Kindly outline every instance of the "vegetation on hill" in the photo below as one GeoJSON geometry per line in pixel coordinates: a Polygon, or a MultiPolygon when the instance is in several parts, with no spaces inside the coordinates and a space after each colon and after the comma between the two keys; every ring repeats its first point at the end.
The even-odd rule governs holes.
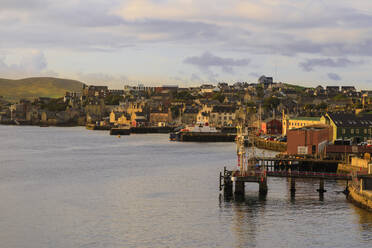
{"type": "Polygon", "coordinates": [[[16,101],[20,99],[31,99],[39,97],[47,97],[56,98],[63,97],[66,91],[82,92],[83,83],[75,80],[63,79],[47,77],[35,77],[33,78],[27,78],[18,80],[4,79],[0,79],[0,96],[2,96],[6,99],[10,101],[16,101]]]}

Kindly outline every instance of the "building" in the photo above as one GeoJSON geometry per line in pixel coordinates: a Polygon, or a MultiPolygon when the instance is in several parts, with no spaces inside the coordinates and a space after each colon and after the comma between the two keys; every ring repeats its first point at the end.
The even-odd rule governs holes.
{"type": "Polygon", "coordinates": [[[338,86],[328,86],[327,85],[326,90],[327,95],[332,96],[339,94],[340,90],[340,87],[338,86]]]}
{"type": "Polygon", "coordinates": [[[326,115],[322,116],[321,120],[324,124],[332,126],[333,132],[333,141],[337,140],[335,139],[350,140],[357,143],[368,140],[368,139],[372,139],[372,115],[359,115],[344,113],[327,113],[326,115]]]}
{"type": "Polygon", "coordinates": [[[106,97],[109,93],[108,87],[106,86],[96,86],[93,85],[89,86],[84,86],[83,91],[83,95],[87,97],[97,97],[102,98],[106,97]]]}
{"type": "Polygon", "coordinates": [[[271,119],[273,120],[268,120],[261,123],[261,129],[264,134],[271,134],[275,135],[282,134],[282,123],[281,121],[276,119],[271,119]]]}
{"type": "Polygon", "coordinates": [[[195,107],[186,107],[182,114],[181,119],[181,120],[183,124],[191,124],[196,123],[199,110],[195,107]]]}
{"type": "Polygon", "coordinates": [[[124,112],[112,111],[110,114],[110,118],[109,120],[111,124],[118,125],[129,125],[131,124],[131,120],[130,115],[124,112]]]}
{"type": "Polygon", "coordinates": [[[220,105],[218,106],[214,106],[211,111],[209,115],[209,121],[211,125],[218,127],[229,126],[233,125],[235,118],[236,107],[234,106],[224,105],[220,105]]]}
{"type": "Polygon", "coordinates": [[[153,124],[158,125],[164,123],[169,123],[171,120],[171,115],[168,110],[161,110],[153,109],[155,110],[151,110],[150,115],[150,123],[153,124]]]}
{"type": "Polygon", "coordinates": [[[263,84],[264,86],[264,88],[268,88],[269,86],[273,84],[273,78],[271,77],[266,77],[265,75],[261,75],[263,76],[259,77],[258,82],[259,84],[263,84]]]}
{"type": "Polygon", "coordinates": [[[330,140],[331,127],[324,125],[313,125],[315,126],[310,126],[293,129],[287,131],[287,153],[291,155],[301,154],[302,155],[320,155],[324,153],[326,146],[330,140]]]}
{"type": "Polygon", "coordinates": [[[288,130],[298,128],[309,126],[322,124],[324,122],[321,122],[321,117],[290,117],[286,115],[285,116],[283,112],[282,131],[282,135],[286,135],[288,130]]]}

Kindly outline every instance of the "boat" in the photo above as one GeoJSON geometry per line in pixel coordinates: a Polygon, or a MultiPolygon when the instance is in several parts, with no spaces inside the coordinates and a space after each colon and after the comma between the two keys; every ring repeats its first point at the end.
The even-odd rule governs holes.
{"type": "Polygon", "coordinates": [[[110,130],[110,126],[109,125],[105,125],[91,124],[87,124],[86,127],[86,129],[91,130],[110,130]]]}
{"type": "Polygon", "coordinates": [[[208,123],[198,123],[195,125],[191,126],[187,126],[179,131],[170,133],[170,137],[169,137],[171,141],[186,141],[207,142],[233,142],[235,139],[236,134],[224,133],[218,131],[215,127],[211,127],[208,123]]]}
{"type": "Polygon", "coordinates": [[[110,135],[130,135],[131,131],[130,127],[126,126],[121,126],[117,127],[114,127],[110,129],[110,135]]]}

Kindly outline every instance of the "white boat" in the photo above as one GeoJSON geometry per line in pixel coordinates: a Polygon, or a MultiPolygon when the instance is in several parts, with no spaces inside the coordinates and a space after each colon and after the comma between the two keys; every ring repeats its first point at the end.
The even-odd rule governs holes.
{"type": "Polygon", "coordinates": [[[191,126],[187,126],[183,129],[179,130],[182,132],[189,132],[206,133],[215,133],[220,132],[214,127],[209,126],[209,123],[196,123],[195,125],[191,126]]]}

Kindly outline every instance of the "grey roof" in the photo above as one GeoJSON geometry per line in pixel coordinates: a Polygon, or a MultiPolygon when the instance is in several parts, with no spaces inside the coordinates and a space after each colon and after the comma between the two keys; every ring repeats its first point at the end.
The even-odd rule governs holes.
{"type": "Polygon", "coordinates": [[[343,113],[328,113],[329,116],[335,124],[336,126],[341,127],[372,127],[372,115],[364,115],[358,116],[353,114],[343,113]]]}

